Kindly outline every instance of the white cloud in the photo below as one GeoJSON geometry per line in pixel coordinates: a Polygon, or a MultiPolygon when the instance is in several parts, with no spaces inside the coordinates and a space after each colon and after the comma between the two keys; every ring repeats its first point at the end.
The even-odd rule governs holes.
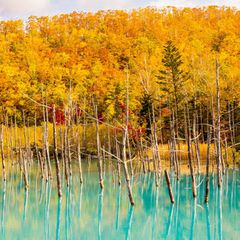
{"type": "Polygon", "coordinates": [[[186,7],[195,7],[211,5],[218,5],[223,6],[221,5],[227,6],[231,6],[240,7],[240,1],[238,0],[165,0],[167,1],[161,0],[157,0],[159,1],[154,1],[149,3],[148,5],[152,6],[161,7],[167,6],[186,7]]]}
{"type": "Polygon", "coordinates": [[[88,11],[95,11],[101,9],[101,10],[112,9],[126,9],[139,5],[139,1],[140,2],[142,1],[132,0],[91,0],[77,0],[78,4],[79,10],[88,11]]]}
{"type": "Polygon", "coordinates": [[[67,12],[76,11],[92,11],[112,9],[129,9],[142,7],[147,6],[152,6],[161,7],[165,6],[188,7],[193,7],[207,5],[217,5],[236,6],[240,9],[240,0],[0,0],[0,18],[6,19],[11,18],[26,18],[31,15],[50,15],[67,12]]]}
{"type": "Polygon", "coordinates": [[[0,0],[0,14],[3,16],[20,16],[24,15],[37,14],[44,10],[45,9],[47,9],[50,3],[50,0],[0,0]]]}
{"type": "Polygon", "coordinates": [[[112,9],[124,9],[137,8],[144,5],[148,0],[0,0],[0,18],[6,19],[11,18],[26,18],[31,15],[50,15],[67,12],[76,11],[92,11],[112,9]]]}

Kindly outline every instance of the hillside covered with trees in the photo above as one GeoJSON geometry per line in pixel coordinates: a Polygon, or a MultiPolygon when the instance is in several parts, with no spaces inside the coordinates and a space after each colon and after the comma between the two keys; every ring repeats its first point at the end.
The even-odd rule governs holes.
{"type": "Polygon", "coordinates": [[[99,11],[95,13],[76,12],[48,17],[29,17],[27,21],[19,20],[0,21],[0,173],[3,183],[0,187],[1,197],[1,239],[11,239],[16,236],[20,239],[31,239],[36,236],[41,239],[63,238],[102,239],[195,239],[235,239],[239,234],[239,216],[240,124],[240,10],[228,7],[209,6],[201,8],[146,8],[128,11],[120,10],[99,11]]]}
{"type": "Polygon", "coordinates": [[[50,105],[55,103],[57,110],[57,115],[63,115],[64,109],[71,103],[71,108],[81,115],[83,111],[92,112],[92,96],[97,100],[99,115],[102,121],[112,122],[116,121],[121,122],[126,108],[126,79],[128,79],[129,105],[129,121],[136,129],[140,126],[146,128],[150,123],[149,113],[152,109],[151,105],[154,104],[156,118],[163,128],[169,128],[169,119],[173,110],[179,126],[180,135],[184,133],[183,126],[184,105],[189,104],[190,114],[197,114],[199,122],[211,115],[216,103],[215,79],[216,75],[216,59],[219,63],[219,73],[222,122],[223,126],[229,122],[229,109],[235,109],[233,118],[236,123],[238,119],[240,80],[240,11],[234,8],[218,7],[213,6],[205,8],[188,8],[180,9],[174,8],[156,9],[148,8],[129,11],[100,11],[96,13],[75,12],[51,17],[30,17],[26,23],[21,20],[13,21],[1,21],[0,26],[0,102],[2,115],[12,116],[17,113],[18,123],[22,122],[22,109],[31,119],[36,113],[40,123],[42,118],[41,105],[43,101],[50,105]]]}

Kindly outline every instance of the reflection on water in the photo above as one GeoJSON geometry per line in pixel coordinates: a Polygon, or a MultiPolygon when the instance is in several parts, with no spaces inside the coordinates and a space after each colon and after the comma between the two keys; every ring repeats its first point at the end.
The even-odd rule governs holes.
{"type": "Polygon", "coordinates": [[[61,217],[61,201],[63,200],[59,199],[58,200],[57,212],[56,227],[56,240],[60,239],[60,233],[61,217]]]}
{"type": "Polygon", "coordinates": [[[69,188],[63,189],[63,198],[58,200],[55,181],[47,182],[35,177],[32,170],[29,190],[25,193],[22,179],[18,172],[11,175],[7,184],[1,184],[1,231],[0,239],[102,239],[219,239],[237,239],[240,233],[239,224],[240,215],[239,204],[239,195],[240,181],[238,172],[233,172],[229,170],[224,177],[222,189],[218,189],[216,180],[210,178],[210,186],[209,205],[204,205],[204,175],[196,178],[198,186],[198,198],[194,200],[191,193],[191,182],[189,177],[182,177],[179,183],[172,174],[171,177],[172,189],[176,200],[174,205],[170,204],[167,187],[164,180],[160,179],[160,186],[156,189],[153,174],[139,175],[132,182],[136,205],[132,208],[128,202],[128,196],[123,180],[119,187],[116,180],[113,184],[113,174],[106,172],[104,190],[99,189],[97,172],[85,172],[84,177],[84,184],[80,187],[78,175],[74,174],[69,188]]]}
{"type": "Polygon", "coordinates": [[[98,204],[98,239],[101,240],[102,238],[102,219],[103,203],[103,193],[104,193],[103,189],[99,189],[98,204]]]}

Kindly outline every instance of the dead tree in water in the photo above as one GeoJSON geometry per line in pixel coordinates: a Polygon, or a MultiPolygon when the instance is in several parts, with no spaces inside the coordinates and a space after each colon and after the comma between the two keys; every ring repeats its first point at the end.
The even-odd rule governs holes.
{"type": "Polygon", "coordinates": [[[57,181],[58,194],[59,198],[62,196],[61,183],[60,169],[58,157],[57,142],[57,137],[56,124],[56,120],[55,105],[53,105],[53,134],[54,150],[54,155],[56,167],[56,171],[57,181]]]}
{"type": "Polygon", "coordinates": [[[207,203],[209,198],[209,169],[210,155],[211,139],[211,127],[208,128],[208,133],[207,148],[207,152],[206,167],[206,183],[205,198],[205,203],[207,203]]]}
{"type": "Polygon", "coordinates": [[[218,187],[221,187],[222,175],[222,169],[221,152],[221,137],[220,126],[221,122],[220,109],[220,102],[219,83],[219,64],[217,59],[216,62],[216,115],[216,137],[216,153],[217,169],[218,183],[218,187]]]}
{"type": "MultiPolygon", "coordinates": [[[[235,143],[235,139],[234,122],[234,108],[233,103],[232,105],[229,101],[228,104],[228,113],[229,127],[231,143],[232,146],[234,146],[235,143]]],[[[234,147],[232,149],[232,156],[233,166],[235,170],[236,164],[236,160],[235,151],[234,147]]]]}
{"type": "Polygon", "coordinates": [[[40,150],[38,153],[39,157],[38,157],[40,165],[41,177],[43,180],[44,178],[44,160],[42,156],[40,150]]]}
{"type": "Polygon", "coordinates": [[[46,96],[44,101],[43,91],[43,87],[41,83],[42,101],[42,106],[43,124],[43,148],[42,153],[44,161],[45,162],[46,160],[47,164],[47,176],[46,181],[48,181],[48,178],[51,178],[51,171],[50,156],[49,152],[48,135],[48,108],[46,98],[46,96]]]}
{"type": "Polygon", "coordinates": [[[21,149],[20,151],[20,155],[22,155],[23,163],[23,169],[24,177],[25,189],[27,192],[29,185],[28,180],[28,176],[27,161],[27,152],[24,151],[23,153],[21,149]]]}
{"type": "Polygon", "coordinates": [[[51,171],[51,167],[50,156],[49,149],[48,134],[48,112],[47,99],[46,102],[46,107],[44,107],[45,114],[46,118],[44,119],[46,119],[45,126],[45,139],[44,137],[45,141],[45,148],[46,154],[47,164],[48,174],[48,178],[51,179],[52,175],[51,171]]]}
{"type": "Polygon", "coordinates": [[[8,134],[9,127],[8,116],[6,112],[5,117],[5,125],[6,129],[5,134],[5,151],[7,160],[9,161],[10,157],[9,152],[9,132],[8,134]]]}
{"type": "Polygon", "coordinates": [[[167,174],[167,170],[164,170],[166,182],[167,182],[168,190],[170,199],[172,204],[174,203],[174,199],[172,191],[171,184],[168,173],[167,174]]]}
{"type": "Polygon", "coordinates": [[[152,112],[153,128],[153,141],[155,150],[156,158],[156,165],[158,178],[159,180],[161,169],[161,159],[159,151],[158,141],[157,132],[157,126],[155,116],[154,110],[154,106],[152,104],[152,112]]]}
{"type": "Polygon", "coordinates": [[[174,160],[175,172],[176,172],[177,180],[179,180],[180,179],[179,174],[179,166],[177,150],[177,143],[176,139],[178,135],[178,131],[175,130],[179,127],[175,127],[177,126],[177,118],[175,118],[175,113],[173,110],[172,114],[171,135],[172,144],[172,148],[174,160]]]}
{"type": "Polygon", "coordinates": [[[23,109],[22,114],[23,122],[24,136],[24,147],[26,154],[28,149],[27,144],[27,130],[25,118],[25,113],[23,109]]]}
{"type": "Polygon", "coordinates": [[[197,196],[196,189],[195,176],[192,163],[192,157],[191,152],[192,154],[191,145],[191,137],[190,126],[189,111],[188,106],[186,106],[187,112],[187,119],[186,123],[187,125],[187,134],[186,138],[187,138],[188,156],[188,160],[190,171],[190,173],[192,181],[192,189],[193,197],[195,198],[197,196]]]}
{"type": "Polygon", "coordinates": [[[66,132],[67,136],[67,140],[66,145],[67,143],[66,147],[67,145],[67,152],[68,166],[70,178],[72,175],[72,163],[71,148],[71,140],[70,136],[71,122],[71,114],[69,110],[68,113],[68,122],[66,132]]]}
{"type": "Polygon", "coordinates": [[[130,182],[130,177],[128,172],[127,159],[126,152],[126,148],[128,133],[129,114],[129,102],[128,85],[128,68],[127,66],[126,81],[126,120],[125,127],[123,127],[123,131],[122,148],[123,166],[125,176],[128,192],[129,198],[131,205],[134,205],[134,202],[132,194],[132,188],[130,182]]]}
{"type": "MultiPolygon", "coordinates": [[[[152,157],[153,165],[155,180],[155,186],[158,187],[159,185],[159,176],[157,168],[156,157],[156,151],[155,147],[152,147],[152,157]]],[[[153,135],[153,129],[151,130],[152,132],[150,140],[151,138],[151,146],[152,146],[156,145],[154,144],[153,135]]]]}
{"type": "Polygon", "coordinates": [[[101,146],[99,132],[99,126],[98,111],[97,104],[96,106],[93,98],[93,105],[95,114],[96,128],[96,132],[97,146],[98,162],[98,168],[99,180],[100,188],[102,189],[104,188],[102,172],[102,163],[101,146]]]}
{"type": "Polygon", "coordinates": [[[63,141],[64,157],[63,162],[64,160],[64,170],[66,182],[66,185],[69,186],[69,172],[68,155],[67,147],[68,145],[67,132],[67,128],[66,117],[67,119],[66,109],[64,112],[64,130],[62,131],[64,131],[63,135],[64,133],[63,141]]]}
{"type": "Polygon", "coordinates": [[[123,166],[125,176],[128,192],[129,198],[131,205],[134,205],[134,202],[132,194],[132,190],[130,182],[130,179],[128,171],[126,155],[126,148],[127,132],[127,128],[126,126],[123,130],[123,134],[122,147],[123,166]]]}
{"type": "Polygon", "coordinates": [[[194,99],[194,105],[193,122],[193,133],[194,141],[195,153],[197,161],[197,165],[198,173],[199,175],[201,171],[200,166],[201,166],[200,161],[200,155],[199,142],[198,129],[197,131],[198,127],[197,128],[198,124],[198,121],[197,123],[198,116],[196,106],[196,99],[194,99]]]}
{"type": "Polygon", "coordinates": [[[134,174],[133,165],[132,160],[131,145],[130,144],[129,133],[127,137],[127,141],[128,155],[130,163],[130,171],[132,177],[134,174]]]}
{"type": "Polygon", "coordinates": [[[117,136],[115,136],[116,151],[117,161],[117,168],[118,184],[120,187],[121,183],[121,166],[120,159],[121,155],[120,157],[120,152],[119,145],[117,140],[117,136]]]}
{"type": "Polygon", "coordinates": [[[20,133],[18,136],[18,145],[19,159],[18,163],[19,165],[20,172],[22,173],[23,169],[22,165],[23,165],[22,153],[21,152],[22,146],[20,133]]]}
{"type": "Polygon", "coordinates": [[[11,165],[13,168],[14,164],[14,160],[13,145],[13,120],[11,116],[10,123],[10,151],[11,165]]]}
{"type": "Polygon", "coordinates": [[[225,136],[224,142],[225,144],[225,156],[224,156],[226,160],[226,166],[228,169],[229,165],[228,151],[228,144],[226,134],[225,136]]]}
{"type": "Polygon", "coordinates": [[[152,134],[151,139],[151,145],[153,146],[152,151],[152,155],[153,163],[155,174],[155,184],[157,188],[159,185],[160,166],[161,166],[159,150],[158,143],[157,134],[156,123],[154,110],[154,106],[152,104],[152,125],[151,130],[152,134]]]}
{"type": "Polygon", "coordinates": [[[79,172],[79,176],[80,184],[84,183],[83,182],[82,169],[82,165],[81,161],[82,163],[81,154],[81,153],[80,136],[79,138],[80,134],[78,134],[77,137],[77,154],[78,162],[79,172]]]}
{"type": "MultiPolygon", "coordinates": [[[[110,128],[108,124],[107,130],[108,144],[108,152],[111,153],[112,150],[111,143],[110,128]]],[[[110,165],[112,167],[111,159],[111,155],[109,154],[108,155],[109,167],[110,169],[110,165]]]]}
{"type": "Polygon", "coordinates": [[[1,128],[1,133],[0,140],[1,146],[1,150],[2,166],[2,172],[3,180],[5,183],[6,179],[6,167],[5,162],[4,147],[4,127],[2,123],[1,128]]]}
{"type": "MultiPolygon", "coordinates": [[[[37,144],[37,132],[36,134],[37,124],[36,114],[35,112],[34,125],[34,144],[35,154],[39,164],[40,164],[40,167],[42,167],[41,165],[41,161],[39,157],[39,152],[37,144]]],[[[42,175],[42,170],[41,173],[42,175]]]]}
{"type": "Polygon", "coordinates": [[[15,138],[14,144],[16,159],[16,164],[20,163],[19,162],[19,150],[17,144],[18,146],[17,141],[18,143],[17,138],[18,133],[17,130],[17,123],[16,114],[16,110],[15,108],[14,119],[14,140],[15,138]]]}
{"type": "Polygon", "coordinates": [[[146,165],[144,155],[143,145],[142,141],[142,137],[140,134],[140,141],[138,143],[138,147],[139,151],[138,149],[139,155],[139,157],[142,163],[143,172],[145,175],[146,171],[146,165]]]}

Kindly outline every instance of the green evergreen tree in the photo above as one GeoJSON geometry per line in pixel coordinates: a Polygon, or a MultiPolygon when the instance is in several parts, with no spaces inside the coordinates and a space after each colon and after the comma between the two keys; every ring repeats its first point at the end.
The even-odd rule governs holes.
{"type": "Polygon", "coordinates": [[[183,88],[184,84],[187,80],[189,78],[189,74],[188,73],[183,71],[182,68],[183,60],[182,62],[182,57],[178,49],[173,43],[172,41],[167,41],[164,47],[163,57],[162,62],[165,70],[161,70],[159,75],[158,77],[159,81],[158,82],[160,86],[162,91],[166,92],[166,96],[169,104],[169,107],[174,111],[175,115],[175,126],[176,132],[178,135],[178,122],[179,104],[183,96],[183,88]]]}
{"type": "Polygon", "coordinates": [[[146,134],[148,137],[151,133],[151,124],[153,120],[152,119],[152,108],[153,100],[151,95],[145,92],[141,99],[141,108],[139,114],[139,122],[140,126],[145,126],[146,128],[146,134]]]}
{"type": "Polygon", "coordinates": [[[181,95],[182,89],[184,83],[188,78],[188,73],[186,73],[181,69],[181,65],[183,64],[181,55],[178,50],[175,46],[172,41],[167,41],[166,45],[164,47],[164,55],[162,60],[163,66],[164,64],[165,69],[160,71],[160,75],[158,76],[160,85],[162,90],[173,96],[175,102],[178,103],[179,99],[181,95]]]}

